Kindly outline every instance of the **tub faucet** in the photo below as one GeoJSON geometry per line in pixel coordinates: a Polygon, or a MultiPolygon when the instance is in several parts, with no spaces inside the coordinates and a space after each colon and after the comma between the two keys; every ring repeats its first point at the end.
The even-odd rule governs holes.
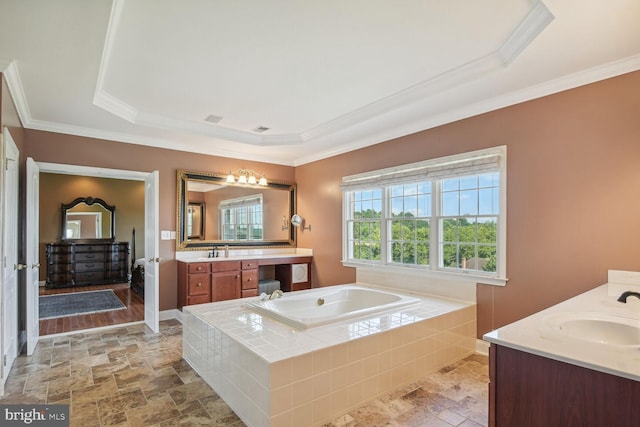
{"type": "Polygon", "coordinates": [[[227,259],[229,256],[229,246],[227,245],[225,245],[224,249],[225,251],[225,255],[224,255],[227,259]]]}
{"type": "Polygon", "coordinates": [[[276,299],[274,298],[279,298],[283,296],[283,291],[278,289],[279,290],[275,290],[269,297],[269,300],[276,299]]]}
{"type": "Polygon", "coordinates": [[[631,291],[624,291],[617,300],[618,302],[625,303],[627,302],[627,298],[631,296],[634,296],[640,299],[640,293],[631,291]]]}

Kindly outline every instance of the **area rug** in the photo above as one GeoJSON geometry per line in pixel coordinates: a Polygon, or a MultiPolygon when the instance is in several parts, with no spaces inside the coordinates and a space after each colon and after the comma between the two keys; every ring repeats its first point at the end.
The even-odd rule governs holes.
{"type": "Polygon", "coordinates": [[[41,320],[55,318],[108,311],[126,309],[126,307],[110,288],[107,290],[91,291],[72,293],[49,295],[39,297],[39,314],[41,320]]]}

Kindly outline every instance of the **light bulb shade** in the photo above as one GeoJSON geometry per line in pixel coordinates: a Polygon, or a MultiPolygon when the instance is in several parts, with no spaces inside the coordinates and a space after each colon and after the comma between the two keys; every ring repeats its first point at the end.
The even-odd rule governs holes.
{"type": "Polygon", "coordinates": [[[248,179],[248,183],[254,185],[257,183],[256,178],[253,174],[251,175],[250,175],[248,179]]]}
{"type": "Polygon", "coordinates": [[[235,183],[235,179],[234,175],[230,172],[227,177],[226,180],[227,183],[235,183]]]}
{"type": "Polygon", "coordinates": [[[247,183],[247,179],[246,175],[242,174],[238,177],[238,183],[245,184],[247,183]]]}
{"type": "Polygon", "coordinates": [[[267,181],[264,175],[260,178],[260,179],[258,183],[259,185],[264,186],[268,185],[267,181]]]}

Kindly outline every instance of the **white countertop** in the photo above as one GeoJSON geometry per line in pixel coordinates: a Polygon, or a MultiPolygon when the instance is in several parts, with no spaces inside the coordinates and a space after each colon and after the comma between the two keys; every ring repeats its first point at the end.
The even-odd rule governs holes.
{"type": "Polygon", "coordinates": [[[272,259],[277,258],[287,258],[308,257],[312,255],[293,253],[282,253],[280,254],[272,254],[250,255],[236,255],[225,257],[224,256],[214,257],[183,258],[178,260],[186,263],[203,262],[237,261],[248,260],[272,259]]]}
{"type": "Polygon", "coordinates": [[[630,379],[640,381],[640,346],[628,346],[598,343],[590,341],[564,333],[551,325],[548,321],[559,315],[611,315],[632,319],[629,321],[640,327],[640,300],[634,297],[628,298],[628,302],[624,304],[616,301],[618,295],[608,295],[608,283],[530,316],[484,335],[485,340],[496,344],[568,363],[630,379]]]}
{"type": "Polygon", "coordinates": [[[224,247],[218,247],[220,256],[213,258],[208,258],[209,251],[182,251],[176,252],[176,260],[188,263],[197,262],[210,262],[231,261],[254,260],[280,258],[312,257],[314,252],[310,249],[302,248],[274,249],[270,248],[262,249],[239,249],[229,248],[230,253],[228,257],[224,257],[224,247]]]}

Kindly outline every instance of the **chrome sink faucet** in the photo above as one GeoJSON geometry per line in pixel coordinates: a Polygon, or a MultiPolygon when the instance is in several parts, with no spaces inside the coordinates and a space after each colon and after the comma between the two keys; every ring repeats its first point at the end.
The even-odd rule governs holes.
{"type": "Polygon", "coordinates": [[[278,289],[279,290],[275,290],[269,297],[269,300],[276,299],[274,298],[279,298],[283,296],[283,291],[278,289]]]}
{"type": "Polygon", "coordinates": [[[627,298],[631,296],[638,297],[636,298],[640,299],[640,293],[638,292],[628,291],[624,291],[617,300],[618,302],[625,303],[627,302],[627,298]]]}

